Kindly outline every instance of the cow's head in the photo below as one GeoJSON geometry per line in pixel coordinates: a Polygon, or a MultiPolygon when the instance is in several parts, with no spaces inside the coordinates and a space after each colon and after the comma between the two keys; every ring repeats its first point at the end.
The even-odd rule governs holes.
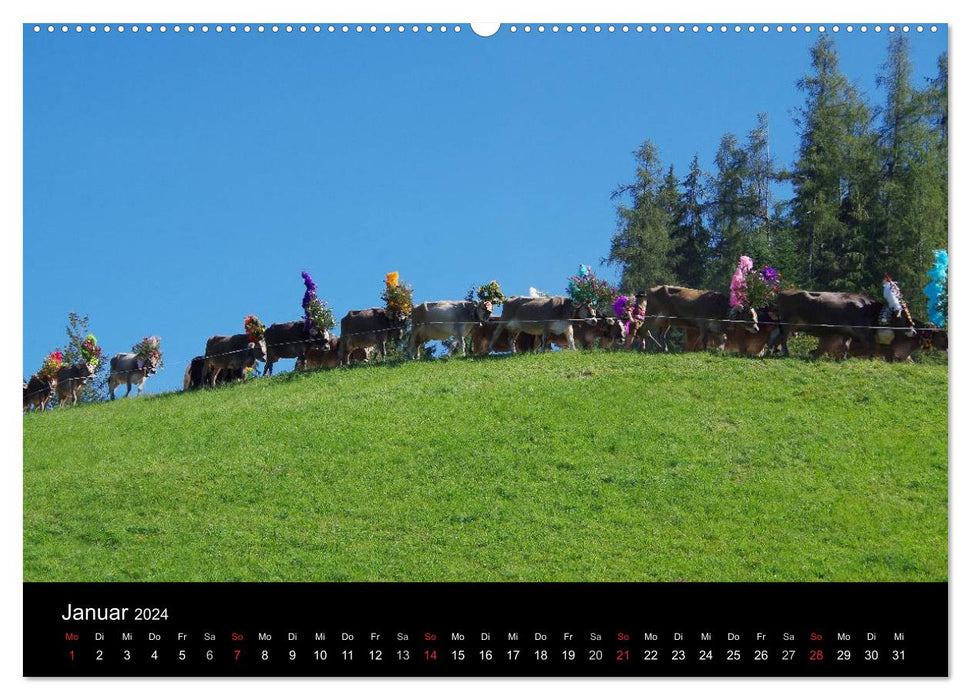
{"type": "Polygon", "coordinates": [[[594,303],[590,302],[577,302],[570,300],[570,306],[571,316],[575,319],[583,320],[587,325],[595,326],[597,323],[596,309],[594,303]]]}
{"type": "Polygon", "coordinates": [[[387,334],[387,339],[394,342],[400,341],[403,338],[405,329],[403,320],[397,324],[388,329],[387,334]]]}
{"type": "Polygon", "coordinates": [[[146,359],[142,360],[143,364],[142,366],[147,376],[154,374],[158,369],[160,359],[158,355],[154,354],[150,354],[146,359]]]}
{"type": "Polygon", "coordinates": [[[250,341],[248,346],[252,353],[254,358],[259,361],[265,361],[266,357],[266,343],[264,338],[262,338],[256,342],[250,341]]]}
{"type": "Polygon", "coordinates": [[[929,325],[920,329],[919,334],[921,349],[926,351],[932,348],[943,351],[948,351],[948,339],[947,332],[932,325],[929,325]]]}
{"type": "Polygon", "coordinates": [[[479,322],[484,323],[488,321],[492,314],[494,309],[493,302],[490,300],[485,300],[476,304],[475,309],[475,317],[479,322]]]}
{"type": "Polygon", "coordinates": [[[322,331],[312,328],[310,332],[311,342],[310,346],[315,350],[326,352],[337,346],[337,338],[331,332],[326,330],[322,331]]]}
{"type": "Polygon", "coordinates": [[[729,315],[730,319],[738,322],[733,325],[741,325],[747,331],[754,334],[759,332],[758,315],[756,310],[750,306],[745,306],[740,308],[733,308],[729,315]]]}
{"type": "Polygon", "coordinates": [[[401,309],[395,309],[393,310],[385,308],[384,314],[393,326],[402,326],[408,321],[408,314],[404,313],[401,309]]]}
{"type": "Polygon", "coordinates": [[[95,374],[96,370],[96,366],[90,362],[84,362],[83,366],[85,373],[85,377],[88,379],[92,378],[95,374]]]}

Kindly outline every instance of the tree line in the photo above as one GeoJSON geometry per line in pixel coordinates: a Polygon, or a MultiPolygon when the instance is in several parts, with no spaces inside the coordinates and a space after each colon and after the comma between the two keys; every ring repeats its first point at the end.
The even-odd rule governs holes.
{"type": "Polygon", "coordinates": [[[936,75],[915,86],[907,38],[898,35],[889,42],[887,58],[875,82],[887,95],[883,104],[871,105],[841,71],[833,38],[823,34],[810,51],[810,68],[797,84],[805,102],[794,111],[800,142],[794,162],[784,166],[775,162],[770,151],[768,116],[760,113],[744,139],[728,132],[722,137],[710,171],[704,170],[696,153],[685,175],[679,177],[672,164],[665,169],[657,146],[646,140],[635,153],[636,165],[633,183],[619,186],[611,196],[617,203],[617,226],[606,261],[622,268],[621,287],[629,293],[663,283],[725,291],[740,255],[749,255],[759,264],[778,268],[785,281],[805,289],[844,291],[880,295],[883,276],[889,272],[913,306],[918,309],[935,249],[947,247],[947,54],[939,56],[936,75]],[[793,195],[787,200],[773,200],[773,184],[789,183],[793,195]]]}

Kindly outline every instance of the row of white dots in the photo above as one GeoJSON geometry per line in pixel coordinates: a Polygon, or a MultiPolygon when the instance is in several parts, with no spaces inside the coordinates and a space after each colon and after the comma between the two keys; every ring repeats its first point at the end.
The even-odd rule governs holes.
{"type": "MultiPolygon", "coordinates": [[[[855,26],[774,25],[675,25],[618,25],[591,25],[566,25],[562,28],[558,25],[553,25],[548,28],[553,33],[578,31],[583,34],[591,30],[596,34],[606,30],[609,34],[618,31],[623,33],[648,31],[652,33],[662,32],[695,33],[705,32],[764,33],[788,31],[794,33],[801,31],[808,33],[816,31],[837,33],[841,31],[866,33],[872,28],[866,25],[855,26]]],[[[199,25],[198,30],[205,34],[212,30],[219,34],[225,30],[231,33],[237,32],[278,33],[282,30],[286,33],[320,33],[324,31],[328,33],[376,33],[380,31],[387,33],[421,32],[458,33],[463,29],[458,25],[450,26],[388,25],[355,25],[240,25],[213,25],[199,25]]],[[[54,25],[33,25],[33,31],[38,34],[45,29],[49,34],[59,30],[63,33],[70,32],[72,28],[77,34],[86,31],[93,33],[98,31],[123,33],[127,31],[134,33],[141,31],[166,33],[170,28],[166,25],[153,26],[123,25],[84,26],[54,25]]],[[[511,33],[526,32],[546,33],[547,29],[545,25],[530,26],[509,25],[506,30],[511,33]]],[[[923,25],[909,26],[887,25],[886,30],[892,33],[899,30],[906,33],[911,31],[922,32],[926,29],[923,25]]],[[[178,33],[185,31],[193,34],[198,28],[194,25],[172,25],[171,32],[178,33]]],[[[881,25],[874,25],[871,30],[878,33],[884,30],[881,25]]],[[[937,32],[939,27],[931,25],[928,31],[937,32]]]]}

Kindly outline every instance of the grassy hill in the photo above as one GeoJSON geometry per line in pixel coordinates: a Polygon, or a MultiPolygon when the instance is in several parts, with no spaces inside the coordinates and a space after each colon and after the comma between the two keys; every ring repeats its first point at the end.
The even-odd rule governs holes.
{"type": "Polygon", "coordinates": [[[24,417],[24,575],[26,580],[164,581],[441,581],[600,581],[945,580],[947,576],[947,367],[941,365],[746,359],[712,354],[556,353],[545,355],[428,361],[277,377],[214,390],[131,399],[24,417]]]}

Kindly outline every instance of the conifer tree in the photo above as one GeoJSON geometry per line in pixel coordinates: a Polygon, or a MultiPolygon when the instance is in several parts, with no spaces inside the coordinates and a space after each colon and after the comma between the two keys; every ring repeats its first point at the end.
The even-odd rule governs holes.
{"type": "Polygon", "coordinates": [[[671,221],[669,191],[662,194],[664,179],[656,146],[651,141],[645,141],[635,153],[636,165],[635,182],[619,186],[611,196],[620,201],[617,206],[617,229],[613,237],[607,261],[622,268],[621,288],[628,292],[636,292],[660,284],[672,283],[672,273],[669,256],[671,249],[670,231],[671,221]]]}
{"type": "Polygon", "coordinates": [[[680,184],[681,190],[674,218],[672,232],[672,265],[673,279],[676,284],[696,288],[703,286],[706,271],[710,262],[710,234],[705,223],[705,196],[704,175],[700,168],[699,157],[695,154],[688,172],[680,184]]]}

